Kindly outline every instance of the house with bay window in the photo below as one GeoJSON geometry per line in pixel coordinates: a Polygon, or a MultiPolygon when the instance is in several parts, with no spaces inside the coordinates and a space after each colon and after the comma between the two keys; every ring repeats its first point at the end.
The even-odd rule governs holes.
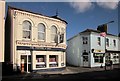
{"type": "Polygon", "coordinates": [[[5,50],[6,50],[5,52],[6,58],[5,56],[5,61],[8,62],[12,65],[13,69],[14,70],[15,70],[19,69],[25,71],[23,72],[28,72],[36,70],[49,69],[58,69],[66,67],[66,52],[65,54],[66,46],[66,30],[67,22],[59,17],[57,14],[54,16],[46,16],[42,14],[36,13],[29,11],[13,7],[9,6],[8,8],[6,21],[6,25],[5,30],[6,30],[5,43],[6,41],[5,50]]]}
{"type": "Polygon", "coordinates": [[[120,37],[119,37],[115,35],[109,34],[107,33],[106,35],[102,33],[99,30],[87,29],[83,31],[78,34],[67,40],[68,44],[67,51],[67,63],[75,66],[90,67],[96,67],[105,66],[105,63],[111,60],[113,61],[113,64],[117,64],[119,63],[119,59],[120,51],[118,45],[120,43],[119,39],[120,37]]]}

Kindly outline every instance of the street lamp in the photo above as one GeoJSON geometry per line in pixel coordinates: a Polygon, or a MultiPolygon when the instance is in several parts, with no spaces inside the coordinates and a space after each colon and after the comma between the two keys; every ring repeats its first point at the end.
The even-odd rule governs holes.
{"type": "Polygon", "coordinates": [[[113,21],[109,21],[109,22],[99,25],[100,26],[111,23],[115,22],[113,21]]]}
{"type": "Polygon", "coordinates": [[[115,21],[110,21],[106,23],[105,24],[113,23],[115,21]]]}

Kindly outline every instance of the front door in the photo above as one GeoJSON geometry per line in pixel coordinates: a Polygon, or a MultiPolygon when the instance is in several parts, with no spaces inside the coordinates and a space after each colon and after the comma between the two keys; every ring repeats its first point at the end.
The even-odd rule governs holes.
{"type": "Polygon", "coordinates": [[[85,56],[84,54],[83,59],[83,65],[84,67],[88,67],[88,55],[85,56]]]}
{"type": "Polygon", "coordinates": [[[21,71],[24,72],[30,72],[31,70],[31,55],[21,55],[21,71]]]}
{"type": "Polygon", "coordinates": [[[88,54],[89,53],[85,52],[83,54],[83,67],[88,67],[89,63],[88,62],[88,54]]]}

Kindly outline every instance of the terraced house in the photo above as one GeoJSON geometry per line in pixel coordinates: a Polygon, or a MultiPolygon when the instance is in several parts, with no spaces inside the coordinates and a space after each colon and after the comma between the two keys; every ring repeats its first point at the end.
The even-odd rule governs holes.
{"type": "Polygon", "coordinates": [[[19,69],[23,71],[28,72],[36,70],[49,69],[57,69],[64,68],[66,65],[66,52],[65,54],[66,46],[66,28],[67,22],[59,17],[57,13],[55,16],[47,16],[29,11],[9,6],[8,9],[6,21],[6,43],[5,47],[6,51],[6,61],[11,63],[13,67],[14,71],[15,70],[19,69]]]}

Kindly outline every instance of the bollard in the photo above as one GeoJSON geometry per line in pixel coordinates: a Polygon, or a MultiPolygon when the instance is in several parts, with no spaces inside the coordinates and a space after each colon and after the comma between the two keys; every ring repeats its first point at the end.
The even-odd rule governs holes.
{"type": "Polygon", "coordinates": [[[21,66],[21,73],[24,73],[24,59],[22,59],[21,66]]]}

